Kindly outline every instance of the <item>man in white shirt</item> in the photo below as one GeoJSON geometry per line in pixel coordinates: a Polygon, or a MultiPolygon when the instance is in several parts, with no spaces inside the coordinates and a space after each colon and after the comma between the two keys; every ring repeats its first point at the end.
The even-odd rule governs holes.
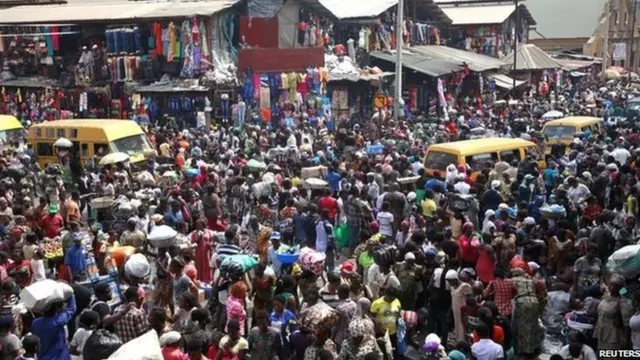
{"type": "Polygon", "coordinates": [[[478,342],[472,345],[471,350],[474,359],[479,360],[500,360],[504,359],[504,351],[501,345],[494,342],[490,337],[490,332],[488,327],[485,323],[481,323],[476,327],[476,331],[480,339],[478,342]]]}
{"type": "Polygon", "coordinates": [[[623,144],[624,143],[620,142],[614,151],[610,153],[610,157],[611,156],[621,165],[625,165],[627,161],[627,160],[631,155],[629,151],[625,148],[624,149],[623,144]]]}
{"type": "Polygon", "coordinates": [[[456,182],[454,186],[454,189],[457,193],[466,195],[469,194],[470,186],[470,185],[465,182],[465,176],[463,175],[458,175],[457,179],[456,177],[456,182]]]}
{"type": "Polygon", "coordinates": [[[390,202],[384,202],[381,211],[378,213],[376,218],[379,223],[380,227],[380,233],[388,240],[393,238],[394,229],[393,228],[394,217],[390,210],[390,202]]]}
{"type": "Polygon", "coordinates": [[[582,200],[586,199],[587,196],[591,194],[589,188],[585,185],[581,183],[574,177],[568,177],[567,181],[569,188],[567,191],[567,196],[574,204],[578,204],[582,200]]]}

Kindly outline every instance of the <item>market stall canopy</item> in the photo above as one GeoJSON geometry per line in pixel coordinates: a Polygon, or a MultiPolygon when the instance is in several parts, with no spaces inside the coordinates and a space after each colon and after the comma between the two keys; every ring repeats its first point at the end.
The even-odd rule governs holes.
{"type": "Polygon", "coordinates": [[[392,7],[398,5],[398,0],[368,0],[366,4],[356,1],[332,0],[316,0],[308,1],[303,1],[303,4],[317,2],[339,20],[347,19],[366,18],[372,18],[378,16],[392,7]]]}
{"type": "MultiPolygon", "coordinates": [[[[512,4],[506,4],[504,5],[475,5],[467,6],[463,5],[452,7],[441,6],[440,8],[447,17],[451,19],[451,25],[459,25],[502,24],[516,11],[516,7],[512,4]]],[[[525,5],[520,5],[520,16],[528,21],[528,25],[536,25],[535,21],[525,5]]]]}
{"type": "Polygon", "coordinates": [[[110,153],[101,158],[99,162],[99,165],[109,165],[117,163],[126,161],[130,159],[129,155],[125,153],[120,152],[116,152],[114,153],[110,153]]]}
{"type": "Polygon", "coordinates": [[[511,70],[524,71],[546,70],[563,68],[561,64],[560,64],[548,54],[534,44],[520,44],[517,49],[516,68],[513,70],[513,61],[514,53],[512,52],[503,59],[504,61],[508,63],[511,70]]]}
{"type": "MultiPolygon", "coordinates": [[[[403,67],[432,77],[437,77],[457,72],[464,70],[464,66],[458,62],[447,60],[432,58],[405,50],[403,51],[402,60],[403,67]]],[[[396,59],[395,51],[390,52],[384,51],[373,51],[370,55],[375,58],[396,64],[396,59]]]]}
{"type": "Polygon", "coordinates": [[[186,18],[196,16],[210,16],[231,7],[240,1],[238,0],[208,0],[204,1],[183,2],[179,1],[159,2],[139,1],[103,3],[48,5],[28,5],[11,7],[0,11],[0,16],[2,24],[41,24],[126,21],[131,20],[152,20],[186,18]]]}
{"type": "Polygon", "coordinates": [[[596,64],[601,64],[601,61],[595,60],[585,60],[565,59],[561,59],[555,58],[555,61],[561,65],[563,69],[568,70],[577,70],[586,68],[596,64]]]}
{"type": "MultiPolygon", "coordinates": [[[[496,86],[505,89],[509,90],[513,88],[513,78],[510,77],[506,75],[500,74],[491,74],[486,77],[490,81],[494,81],[496,86]]],[[[526,81],[516,80],[516,87],[518,87],[526,83],[526,81]]]]}
{"type": "Polygon", "coordinates": [[[462,66],[467,65],[471,71],[477,72],[481,72],[489,70],[496,70],[509,65],[502,60],[493,57],[441,45],[422,45],[411,47],[411,50],[418,54],[426,56],[430,58],[444,60],[459,64],[462,66]]]}

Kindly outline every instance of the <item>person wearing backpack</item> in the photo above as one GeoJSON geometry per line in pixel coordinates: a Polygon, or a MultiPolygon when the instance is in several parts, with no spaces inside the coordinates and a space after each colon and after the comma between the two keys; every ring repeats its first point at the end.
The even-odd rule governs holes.
{"type": "Polygon", "coordinates": [[[315,224],[316,235],[315,248],[316,251],[326,253],[326,264],[327,272],[332,273],[335,267],[336,254],[336,246],[333,229],[333,226],[329,220],[329,211],[323,208],[320,212],[320,217],[315,224]]]}

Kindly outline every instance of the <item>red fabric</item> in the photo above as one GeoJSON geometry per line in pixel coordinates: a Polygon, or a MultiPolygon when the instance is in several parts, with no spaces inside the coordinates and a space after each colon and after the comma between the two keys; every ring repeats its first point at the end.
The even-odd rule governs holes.
{"type": "Polygon", "coordinates": [[[55,26],[51,28],[51,30],[53,34],[51,35],[52,41],[52,46],[54,51],[59,51],[59,37],[60,35],[58,34],[59,28],[56,26],[55,26]]]}
{"type": "Polygon", "coordinates": [[[318,202],[318,205],[320,209],[327,209],[329,213],[329,219],[333,220],[335,218],[337,206],[337,200],[329,196],[324,196],[323,198],[322,196],[318,202]]]}
{"type": "Polygon", "coordinates": [[[207,218],[208,224],[208,228],[211,230],[218,232],[224,232],[226,229],[227,225],[223,218],[213,217],[209,217],[207,218]]]}
{"type": "Polygon", "coordinates": [[[512,307],[511,300],[515,294],[515,290],[514,285],[511,279],[503,279],[497,278],[490,282],[488,287],[484,291],[483,296],[488,297],[492,292],[494,295],[494,302],[498,308],[500,315],[505,316],[510,316],[512,311],[512,307]]]}
{"type": "Polygon", "coordinates": [[[202,231],[195,231],[191,233],[190,238],[192,244],[197,244],[197,250],[195,256],[195,265],[199,276],[199,280],[208,285],[212,279],[212,270],[210,266],[211,249],[210,246],[213,241],[213,232],[209,229],[202,231]]]}
{"type": "Polygon", "coordinates": [[[475,263],[478,258],[478,248],[471,245],[472,237],[468,237],[465,233],[459,238],[460,250],[460,257],[463,261],[471,263],[475,263]]]}
{"type": "Polygon", "coordinates": [[[532,272],[528,264],[521,256],[517,255],[515,256],[514,256],[510,262],[509,267],[510,269],[519,268],[523,270],[528,274],[531,276],[532,272]]]}
{"type": "Polygon", "coordinates": [[[64,225],[64,219],[58,214],[52,215],[54,216],[46,215],[41,220],[42,227],[45,232],[46,236],[50,238],[53,238],[59,235],[64,225]]]}
{"type": "MultiPolygon", "coordinates": [[[[496,343],[502,345],[503,345],[504,341],[504,332],[502,328],[500,326],[494,325],[493,332],[492,340],[496,343]]],[[[479,342],[480,338],[475,330],[473,333],[473,342],[475,343],[479,342]]]]}
{"type": "Polygon", "coordinates": [[[161,27],[160,23],[156,22],[153,26],[153,34],[155,38],[156,46],[156,54],[159,55],[163,55],[162,31],[162,27],[161,27]]]}
{"type": "Polygon", "coordinates": [[[494,278],[495,265],[490,256],[487,252],[481,250],[479,253],[476,266],[476,272],[479,278],[483,283],[487,283],[491,282],[494,278]]]}
{"type": "Polygon", "coordinates": [[[173,346],[166,346],[162,348],[162,353],[164,360],[185,360],[189,359],[188,355],[182,352],[180,349],[179,345],[175,345],[173,346]]]}

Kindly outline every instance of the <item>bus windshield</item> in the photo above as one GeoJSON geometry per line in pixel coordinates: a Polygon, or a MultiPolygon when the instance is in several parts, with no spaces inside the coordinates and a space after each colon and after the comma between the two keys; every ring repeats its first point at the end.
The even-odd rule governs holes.
{"type": "Polygon", "coordinates": [[[152,150],[152,147],[146,135],[142,134],[139,134],[112,141],[113,147],[116,152],[121,152],[125,153],[129,155],[134,155],[142,153],[145,151],[152,150]]]}
{"type": "Polygon", "coordinates": [[[576,132],[576,128],[572,126],[548,126],[544,128],[543,133],[545,136],[551,139],[569,139],[573,138],[576,132]]]}

